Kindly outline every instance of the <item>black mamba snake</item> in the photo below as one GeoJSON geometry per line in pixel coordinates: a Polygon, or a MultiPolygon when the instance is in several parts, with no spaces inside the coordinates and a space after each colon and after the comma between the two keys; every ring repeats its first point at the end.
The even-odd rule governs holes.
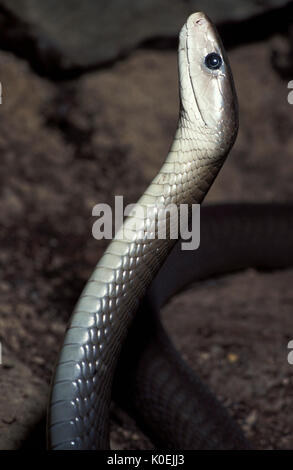
{"type": "Polygon", "coordinates": [[[215,28],[203,13],[196,13],[190,16],[180,32],[179,48],[180,113],[176,134],[167,158],[160,171],[137,204],[144,208],[152,207],[152,213],[148,212],[147,234],[145,230],[146,216],[140,220],[134,211],[127,219],[99,262],[84,289],[72,315],[54,375],[48,417],[48,444],[51,449],[109,449],[109,409],[112,395],[134,417],[157,446],[172,449],[245,449],[250,448],[240,429],[217,400],[180,358],[163,329],[157,313],[168,298],[189,282],[210,276],[251,266],[270,269],[289,266],[293,261],[293,207],[256,205],[207,207],[201,210],[201,248],[193,251],[180,251],[180,245],[168,233],[167,239],[158,239],[158,223],[162,215],[161,208],[170,205],[201,203],[220,169],[236,137],[238,126],[237,99],[227,58],[215,28]],[[148,237],[150,230],[155,237],[148,237]],[[278,243],[282,236],[285,243],[278,243]]]}

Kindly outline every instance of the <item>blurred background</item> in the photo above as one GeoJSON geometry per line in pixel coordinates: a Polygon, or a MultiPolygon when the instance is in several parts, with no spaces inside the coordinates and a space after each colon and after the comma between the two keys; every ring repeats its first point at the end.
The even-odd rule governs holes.
{"type": "MultiPolygon", "coordinates": [[[[126,203],[135,202],[162,164],[172,141],[178,114],[177,44],[178,32],[189,14],[195,11],[205,11],[217,25],[230,58],[240,105],[240,129],[237,141],[206,202],[237,201],[293,201],[293,106],[288,103],[288,82],[293,79],[293,3],[283,0],[100,0],[0,0],[0,80],[2,87],[2,102],[0,106],[0,201],[1,215],[0,340],[2,344],[2,364],[0,368],[0,449],[36,448],[45,446],[45,416],[51,375],[68,319],[85,282],[106,247],[106,241],[95,241],[91,235],[93,206],[100,202],[113,204],[115,195],[124,195],[126,203]]],[[[287,362],[287,343],[293,336],[292,312],[293,302],[293,271],[261,273],[251,270],[201,283],[174,298],[163,311],[164,322],[182,355],[224,403],[257,448],[293,448],[292,393],[293,369],[287,362]]],[[[152,444],[122,411],[113,405],[111,442],[114,449],[152,449],[152,444]]]]}

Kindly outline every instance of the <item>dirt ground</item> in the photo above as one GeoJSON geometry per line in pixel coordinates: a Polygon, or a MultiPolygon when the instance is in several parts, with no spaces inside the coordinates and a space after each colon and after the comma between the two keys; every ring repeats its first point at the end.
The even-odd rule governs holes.
{"type": "MultiPolygon", "coordinates": [[[[91,235],[92,207],[100,202],[113,204],[113,195],[124,195],[126,203],[136,201],[164,160],[177,122],[177,56],[175,50],[154,50],[143,48],[106,69],[85,74],[68,82],[52,82],[40,77],[22,60],[0,51],[2,102],[0,109],[0,198],[1,220],[0,337],[2,345],[2,364],[0,368],[0,449],[41,448],[45,447],[45,417],[51,374],[62,340],[66,323],[84,284],[105,248],[107,242],[94,240],[91,235]]],[[[162,313],[169,332],[182,354],[223,402],[239,422],[257,449],[293,448],[293,425],[291,417],[293,370],[287,361],[287,343],[293,336],[293,327],[291,323],[293,270],[265,274],[249,271],[203,282],[180,294],[167,305],[162,313]]],[[[274,36],[265,41],[239,47],[229,52],[240,103],[240,131],[236,144],[206,201],[293,201],[293,108],[287,101],[287,83],[272,65],[272,55],[283,52],[285,45],[283,38],[274,36]]],[[[113,405],[111,441],[114,449],[151,449],[152,444],[122,411],[113,405]]]]}

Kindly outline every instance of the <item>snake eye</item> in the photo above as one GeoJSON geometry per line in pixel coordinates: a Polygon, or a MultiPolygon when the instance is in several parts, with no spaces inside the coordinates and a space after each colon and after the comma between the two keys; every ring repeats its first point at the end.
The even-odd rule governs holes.
{"type": "Polygon", "coordinates": [[[220,55],[218,53],[212,52],[213,53],[209,53],[205,58],[205,64],[209,69],[214,70],[218,69],[221,67],[222,63],[222,59],[220,55]]]}

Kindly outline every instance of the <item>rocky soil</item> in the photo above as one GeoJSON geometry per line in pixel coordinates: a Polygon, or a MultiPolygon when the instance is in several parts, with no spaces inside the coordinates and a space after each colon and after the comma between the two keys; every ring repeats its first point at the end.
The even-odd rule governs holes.
{"type": "MultiPolygon", "coordinates": [[[[108,68],[85,73],[71,80],[54,82],[39,76],[25,61],[8,52],[0,51],[2,102],[0,109],[0,197],[1,219],[0,338],[2,345],[2,364],[0,368],[0,449],[41,448],[45,446],[45,416],[50,380],[67,321],[84,284],[106,246],[106,241],[95,241],[91,236],[92,208],[98,202],[113,203],[115,194],[125,195],[125,202],[135,202],[164,160],[176,125],[178,107],[176,51],[142,48],[108,68]]],[[[291,316],[293,304],[292,287],[293,271],[265,273],[249,271],[197,284],[172,300],[163,312],[164,322],[182,354],[222,400],[242,426],[256,448],[293,448],[293,426],[291,416],[293,369],[287,362],[287,343],[293,336],[291,316]]],[[[275,67],[277,56],[286,65],[288,44],[282,36],[271,36],[266,40],[237,47],[229,51],[240,103],[240,130],[237,142],[206,201],[293,201],[293,107],[287,102],[289,73],[285,74],[275,67]]],[[[152,448],[152,444],[123,412],[113,405],[111,441],[114,449],[131,449],[152,448]]]]}

